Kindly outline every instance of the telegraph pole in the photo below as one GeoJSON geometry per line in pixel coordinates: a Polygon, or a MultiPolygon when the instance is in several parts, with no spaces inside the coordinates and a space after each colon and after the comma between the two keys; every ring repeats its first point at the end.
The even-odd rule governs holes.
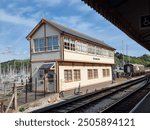
{"type": "Polygon", "coordinates": [[[124,66],[124,44],[122,39],[122,51],[123,61],[122,65],[124,66]]]}

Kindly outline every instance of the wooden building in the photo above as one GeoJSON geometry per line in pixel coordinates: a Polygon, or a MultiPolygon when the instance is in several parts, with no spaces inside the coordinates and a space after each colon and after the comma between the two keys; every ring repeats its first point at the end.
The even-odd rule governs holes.
{"type": "MultiPolygon", "coordinates": [[[[114,53],[115,49],[101,41],[84,34],[68,28],[54,22],[44,19],[42,19],[36,26],[28,35],[27,38],[30,42],[30,48],[31,70],[32,81],[35,85],[35,79],[37,79],[37,86],[39,91],[43,91],[43,87],[45,86],[46,91],[51,92],[59,92],[77,88],[79,87],[83,87],[104,82],[111,81],[112,79],[112,66],[114,63],[114,53]]],[[[32,88],[34,89],[34,84],[32,88]]]]}

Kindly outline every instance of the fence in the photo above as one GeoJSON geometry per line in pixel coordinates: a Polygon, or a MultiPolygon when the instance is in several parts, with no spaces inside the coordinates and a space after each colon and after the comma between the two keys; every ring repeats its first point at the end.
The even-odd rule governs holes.
{"type": "Polygon", "coordinates": [[[20,105],[34,101],[44,97],[48,94],[50,93],[46,91],[45,79],[43,79],[44,81],[41,88],[42,90],[43,91],[38,91],[38,83],[40,82],[36,77],[33,84],[31,80],[30,83],[27,79],[26,82],[18,83],[13,82],[5,83],[1,83],[0,90],[0,108],[1,112],[8,112],[13,110],[17,110],[18,106],[20,105]],[[34,88],[31,87],[34,86],[34,88]]]}

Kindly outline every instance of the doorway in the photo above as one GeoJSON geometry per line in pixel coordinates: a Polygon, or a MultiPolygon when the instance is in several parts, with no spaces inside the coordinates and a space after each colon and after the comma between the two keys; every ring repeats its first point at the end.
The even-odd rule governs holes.
{"type": "Polygon", "coordinates": [[[47,74],[46,79],[47,83],[46,81],[47,86],[46,84],[47,88],[47,92],[49,92],[54,93],[55,91],[56,85],[55,84],[56,80],[55,76],[56,78],[54,71],[55,70],[47,70],[46,72],[47,74]]]}

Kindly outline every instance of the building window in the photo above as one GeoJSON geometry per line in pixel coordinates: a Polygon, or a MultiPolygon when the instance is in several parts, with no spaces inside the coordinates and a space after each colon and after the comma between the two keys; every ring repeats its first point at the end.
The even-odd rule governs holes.
{"type": "Polygon", "coordinates": [[[79,81],[80,79],[80,70],[74,70],[74,79],[75,81],[79,81]]]}
{"type": "Polygon", "coordinates": [[[40,69],[39,68],[38,74],[38,78],[39,80],[43,80],[44,76],[44,70],[40,69]]]}
{"type": "Polygon", "coordinates": [[[103,77],[109,77],[110,75],[110,69],[103,69],[103,77]]]}
{"type": "Polygon", "coordinates": [[[75,51],[75,40],[70,39],[72,38],[64,37],[64,47],[65,49],[75,51]]]}
{"type": "Polygon", "coordinates": [[[83,43],[82,44],[82,52],[88,53],[86,52],[88,52],[87,49],[87,44],[83,43]]]}
{"type": "Polygon", "coordinates": [[[98,78],[98,69],[94,69],[94,78],[98,78]]]}
{"type": "Polygon", "coordinates": [[[107,69],[107,74],[108,78],[110,75],[110,71],[111,70],[107,69]]]}
{"type": "Polygon", "coordinates": [[[47,37],[47,49],[51,51],[52,50],[58,50],[59,48],[59,41],[58,36],[49,36],[51,37],[47,37]]]}
{"type": "Polygon", "coordinates": [[[82,43],[79,41],[77,41],[76,44],[76,51],[81,52],[82,50],[82,43]]]}
{"type": "Polygon", "coordinates": [[[114,57],[114,52],[110,50],[103,48],[101,48],[101,47],[86,43],[87,42],[83,42],[79,40],[73,40],[73,39],[66,36],[64,38],[64,49],[74,51],[91,54],[99,56],[103,55],[104,56],[110,57],[114,57]]]}
{"type": "Polygon", "coordinates": [[[64,70],[64,76],[65,82],[69,82],[72,81],[72,70],[64,70]]]}
{"type": "Polygon", "coordinates": [[[100,47],[96,47],[96,55],[101,55],[102,53],[102,51],[100,47]]]}
{"type": "Polygon", "coordinates": [[[88,46],[88,53],[93,54],[95,54],[95,46],[89,45],[88,46]]]}
{"type": "Polygon", "coordinates": [[[37,52],[43,52],[45,50],[44,43],[44,38],[36,38],[38,39],[34,39],[34,51],[37,52]]]}
{"type": "Polygon", "coordinates": [[[103,77],[106,77],[106,69],[101,70],[103,71],[103,77]]]}
{"type": "Polygon", "coordinates": [[[88,79],[92,79],[93,77],[92,69],[88,69],[88,79]]]}
{"type": "Polygon", "coordinates": [[[58,36],[53,36],[53,50],[58,50],[59,48],[58,40],[58,36]]]}
{"type": "Polygon", "coordinates": [[[47,47],[48,45],[47,49],[49,50],[52,50],[53,48],[53,38],[52,37],[48,37],[47,40],[47,47]]]}

